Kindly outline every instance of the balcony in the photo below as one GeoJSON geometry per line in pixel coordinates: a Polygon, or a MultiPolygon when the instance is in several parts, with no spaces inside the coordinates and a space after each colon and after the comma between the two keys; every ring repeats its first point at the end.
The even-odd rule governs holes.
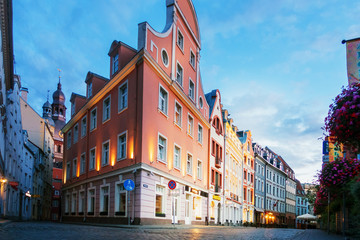
{"type": "Polygon", "coordinates": [[[215,160],[215,167],[220,168],[221,168],[221,166],[222,160],[218,157],[216,157],[215,160]]]}

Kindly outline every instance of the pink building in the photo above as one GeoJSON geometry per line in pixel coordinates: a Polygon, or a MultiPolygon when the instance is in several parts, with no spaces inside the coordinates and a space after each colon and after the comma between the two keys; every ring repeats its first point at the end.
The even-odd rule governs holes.
{"type": "Polygon", "coordinates": [[[109,53],[110,59],[110,80],[89,71],[86,78],[87,96],[73,94],[71,98],[71,119],[62,130],[64,134],[64,151],[62,201],[62,210],[63,220],[74,221],[127,223],[129,216],[133,224],[152,224],[175,223],[196,224],[203,223],[208,216],[209,158],[209,107],[204,95],[199,69],[200,33],[194,6],[190,0],[166,0],[167,21],[163,32],[157,32],[147,22],[139,23],[138,50],[118,41],[114,41],[111,45],[109,53]],[[125,190],[123,182],[127,179],[135,181],[135,189],[129,192],[125,190]],[[176,181],[176,190],[170,190],[168,184],[170,180],[176,181]]]}

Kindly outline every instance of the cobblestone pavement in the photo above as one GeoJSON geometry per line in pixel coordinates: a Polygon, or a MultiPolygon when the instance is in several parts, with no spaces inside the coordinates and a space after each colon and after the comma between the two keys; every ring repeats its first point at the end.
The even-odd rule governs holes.
{"type": "Polygon", "coordinates": [[[134,239],[139,239],[143,240],[148,239],[178,239],[248,239],[290,239],[299,240],[304,239],[308,240],[313,239],[320,240],[324,239],[328,240],[343,239],[341,236],[333,235],[328,235],[324,232],[320,230],[277,229],[234,227],[222,227],[216,226],[212,227],[188,226],[187,227],[181,226],[173,228],[169,226],[163,228],[159,227],[147,226],[135,227],[129,228],[105,226],[97,226],[44,222],[12,222],[0,227],[0,240],[11,240],[34,239],[38,240],[47,239],[56,240],[84,239],[88,240],[123,239],[129,240],[134,239]]]}

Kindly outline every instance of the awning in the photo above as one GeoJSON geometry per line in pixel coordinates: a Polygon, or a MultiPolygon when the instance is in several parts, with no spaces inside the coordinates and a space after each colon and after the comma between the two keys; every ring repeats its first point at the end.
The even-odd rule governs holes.
{"type": "Polygon", "coordinates": [[[261,209],[255,207],[255,211],[260,212],[265,212],[263,211],[265,210],[261,209]]]}

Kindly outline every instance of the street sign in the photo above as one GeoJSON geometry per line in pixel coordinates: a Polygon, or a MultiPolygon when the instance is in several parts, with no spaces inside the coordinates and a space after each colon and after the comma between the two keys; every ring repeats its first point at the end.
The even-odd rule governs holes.
{"type": "Polygon", "coordinates": [[[169,189],[174,190],[176,187],[176,182],[174,180],[170,180],[168,183],[168,185],[169,189]]]}
{"type": "Polygon", "coordinates": [[[125,189],[128,191],[130,191],[134,190],[135,186],[134,181],[130,179],[126,179],[128,180],[125,180],[123,184],[125,189]]]}

